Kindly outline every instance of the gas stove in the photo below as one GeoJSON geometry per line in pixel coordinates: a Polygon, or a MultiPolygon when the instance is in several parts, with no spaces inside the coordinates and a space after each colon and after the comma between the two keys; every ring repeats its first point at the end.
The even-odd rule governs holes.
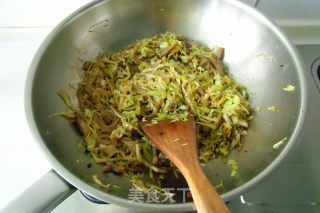
{"type": "MultiPolygon", "coordinates": [[[[308,95],[309,103],[308,108],[303,111],[308,114],[301,139],[295,149],[274,172],[256,187],[240,196],[240,197],[229,202],[228,206],[232,212],[242,213],[277,212],[285,213],[304,212],[313,213],[320,212],[320,170],[318,164],[320,161],[320,130],[319,132],[320,108],[320,45],[298,45],[297,47],[305,63],[305,73],[308,84],[309,93],[308,95]]],[[[134,212],[133,210],[111,204],[96,204],[84,198],[80,192],[76,192],[63,202],[55,209],[51,212],[56,213],[62,213],[66,212],[70,213],[89,212],[122,212],[120,213],[134,212]]],[[[142,212],[138,210],[135,212],[142,212]]]]}

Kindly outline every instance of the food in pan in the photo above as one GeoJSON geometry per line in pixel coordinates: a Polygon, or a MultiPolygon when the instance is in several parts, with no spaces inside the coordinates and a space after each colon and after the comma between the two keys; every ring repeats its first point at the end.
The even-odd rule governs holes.
{"type": "Polygon", "coordinates": [[[139,121],[151,117],[154,124],[163,119],[171,119],[172,122],[194,116],[196,123],[198,148],[200,160],[204,162],[218,156],[228,156],[230,151],[243,146],[250,115],[248,94],[245,87],[236,82],[229,73],[223,61],[224,49],[220,47],[210,48],[200,43],[172,33],[167,33],[136,41],[126,46],[118,52],[110,52],[99,54],[94,61],[84,61],[83,68],[84,78],[78,85],[76,94],[79,104],[79,108],[73,107],[64,91],[58,93],[72,111],[61,113],[77,124],[82,134],[85,147],[96,163],[104,165],[104,172],[111,172],[135,178],[140,174],[148,172],[152,178],[161,178],[163,173],[171,171],[177,176],[178,172],[174,165],[158,150],[153,146],[151,141],[143,134],[139,126],[139,121]]]}

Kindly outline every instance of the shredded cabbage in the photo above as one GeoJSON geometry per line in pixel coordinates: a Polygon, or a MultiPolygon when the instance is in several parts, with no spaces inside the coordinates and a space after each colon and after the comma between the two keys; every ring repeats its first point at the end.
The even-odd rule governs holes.
{"type": "Polygon", "coordinates": [[[230,177],[231,176],[235,176],[237,174],[238,168],[238,164],[235,160],[229,159],[227,163],[231,168],[232,169],[230,177]]]}
{"type": "Polygon", "coordinates": [[[273,106],[269,107],[266,108],[270,111],[276,112],[277,110],[277,108],[273,106]]]}
{"type": "Polygon", "coordinates": [[[296,87],[289,84],[284,88],[282,89],[285,91],[290,92],[294,92],[295,88],[296,87]]]}
{"type": "MultiPolygon", "coordinates": [[[[167,33],[140,40],[126,46],[120,51],[100,54],[94,61],[86,61],[83,66],[85,78],[78,84],[77,95],[80,108],[76,110],[69,101],[63,100],[74,114],[62,114],[73,118],[82,132],[86,147],[96,162],[105,165],[104,171],[133,176],[149,171],[150,176],[171,171],[175,173],[176,169],[162,153],[154,147],[152,143],[142,132],[139,126],[139,119],[144,120],[148,117],[152,117],[154,124],[163,119],[182,120],[190,116],[195,116],[200,161],[206,161],[219,155],[227,156],[232,149],[243,146],[243,137],[247,134],[248,120],[250,116],[248,94],[245,87],[237,83],[231,76],[222,61],[224,49],[219,47],[211,49],[202,44],[172,33],[167,33]]],[[[65,94],[60,92],[60,96],[65,99],[65,94]]]]}
{"type": "Polygon", "coordinates": [[[273,144],[273,149],[279,149],[284,143],[287,139],[287,137],[284,137],[284,138],[275,144],[273,144]]]}

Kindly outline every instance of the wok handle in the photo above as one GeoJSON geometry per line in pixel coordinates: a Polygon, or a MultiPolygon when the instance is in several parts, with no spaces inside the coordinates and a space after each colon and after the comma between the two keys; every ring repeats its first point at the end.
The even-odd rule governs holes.
{"type": "Polygon", "coordinates": [[[0,213],[14,213],[18,212],[31,213],[49,212],[53,210],[57,206],[65,199],[77,190],[76,189],[59,176],[55,171],[51,170],[34,183],[15,199],[2,209],[1,209],[0,213]]]}

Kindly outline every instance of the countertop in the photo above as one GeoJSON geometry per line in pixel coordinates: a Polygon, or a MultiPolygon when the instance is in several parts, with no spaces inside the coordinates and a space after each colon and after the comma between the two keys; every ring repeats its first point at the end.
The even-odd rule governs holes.
{"type": "Polygon", "coordinates": [[[1,162],[0,173],[0,186],[1,190],[0,197],[0,209],[22,192],[34,182],[51,169],[50,165],[36,144],[27,125],[24,112],[24,88],[27,71],[33,56],[43,40],[56,24],[58,24],[63,18],[89,1],[87,0],[70,0],[66,1],[60,0],[55,1],[41,0],[32,0],[26,1],[12,0],[10,1],[0,1],[0,116],[1,120],[0,125],[1,132],[0,149],[0,158],[1,162]]]}

